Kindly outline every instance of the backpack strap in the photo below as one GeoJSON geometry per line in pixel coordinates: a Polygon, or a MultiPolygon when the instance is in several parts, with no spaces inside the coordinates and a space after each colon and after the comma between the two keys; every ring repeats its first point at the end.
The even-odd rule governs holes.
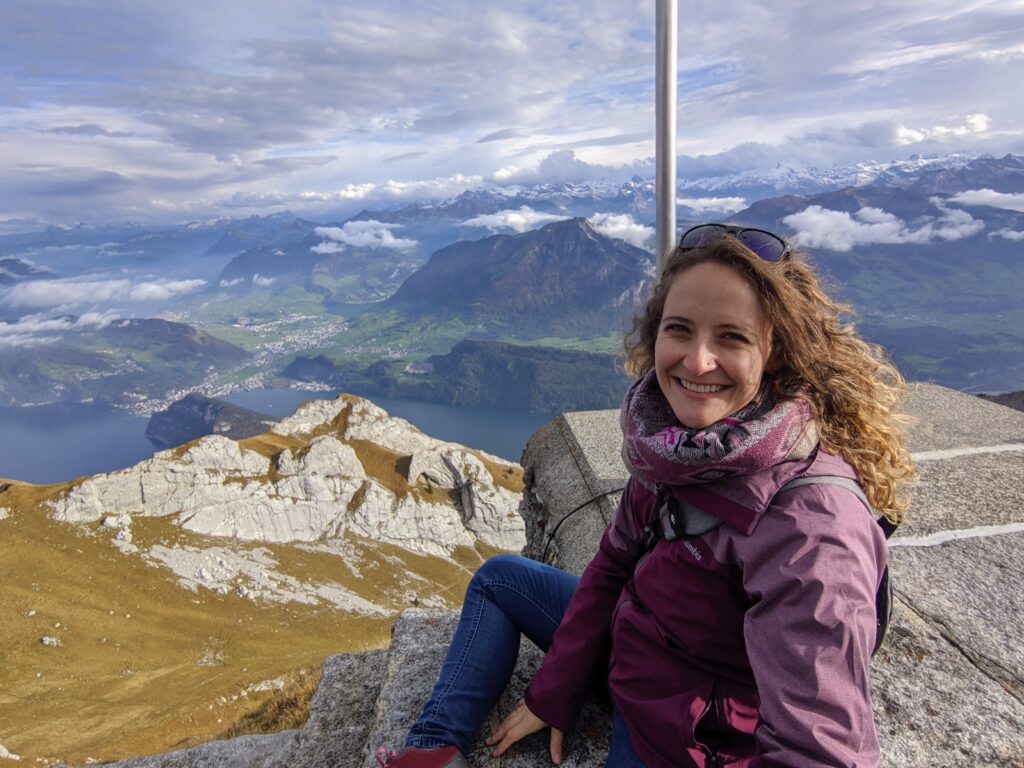
{"type": "MultiPolygon", "coordinates": [[[[870,655],[875,656],[883,641],[891,620],[893,601],[893,588],[887,564],[883,571],[876,595],[876,641],[870,655]]],[[[827,475],[799,477],[784,484],[777,493],[801,486],[817,484],[837,485],[846,488],[856,495],[871,515],[875,517],[875,513],[861,486],[854,480],[847,477],[827,475]]],[[[887,540],[898,527],[883,516],[877,516],[875,519],[887,540]]]]}
{"type": "MultiPolygon", "coordinates": [[[[648,552],[662,539],[669,541],[677,539],[691,538],[705,534],[722,524],[722,520],[708,512],[678,499],[665,489],[659,487],[656,505],[657,512],[644,528],[641,554],[648,552]]],[[[876,595],[876,641],[871,653],[872,657],[881,646],[890,623],[893,603],[893,588],[887,564],[884,569],[876,595]]],[[[829,475],[814,475],[792,479],[779,488],[776,494],[802,486],[819,484],[840,486],[847,489],[857,497],[871,516],[875,514],[866,495],[859,483],[848,477],[829,475]]],[[[887,540],[898,527],[883,516],[878,515],[875,519],[887,540]]]]}

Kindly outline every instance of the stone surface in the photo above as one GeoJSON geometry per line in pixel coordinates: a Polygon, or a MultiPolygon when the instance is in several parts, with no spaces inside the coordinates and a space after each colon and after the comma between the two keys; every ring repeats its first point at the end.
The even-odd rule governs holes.
{"type": "Polygon", "coordinates": [[[1024,442],[1024,413],[1010,408],[940,386],[926,383],[909,384],[905,411],[917,420],[910,430],[909,448],[914,452],[941,450],[952,448],[1024,442]]]}
{"type": "Polygon", "coordinates": [[[937,546],[919,547],[897,547],[892,550],[891,569],[899,598],[975,666],[1024,704],[1024,645],[1021,641],[1024,624],[1024,560],[1020,557],[1024,549],[1024,532],[951,541],[937,546]]]}
{"type": "MultiPolygon", "coordinates": [[[[398,749],[429,697],[458,620],[458,612],[410,610],[405,612],[395,624],[384,680],[377,703],[376,717],[362,764],[363,768],[377,768],[373,754],[378,747],[398,749]]],[[[524,638],[516,669],[509,687],[485,723],[469,758],[470,765],[492,768],[528,768],[551,765],[548,750],[549,737],[546,732],[527,737],[500,758],[493,758],[483,740],[490,731],[513,707],[539,666],[543,654],[524,638]]],[[[568,741],[562,765],[566,768],[600,768],[604,763],[610,737],[611,713],[608,704],[592,700],[585,708],[576,731],[578,736],[568,741]]]]}
{"type": "Polygon", "coordinates": [[[574,512],[578,506],[625,484],[625,471],[620,458],[617,477],[610,456],[598,475],[587,461],[591,449],[602,451],[609,440],[607,431],[603,442],[599,437],[602,426],[613,425],[617,430],[617,422],[612,418],[614,411],[564,415],[545,425],[532,436],[524,452],[523,463],[526,474],[525,512],[527,545],[523,553],[535,559],[558,563],[564,569],[580,575],[592,557],[598,542],[613,513],[618,495],[600,498],[574,512]],[[579,426],[583,442],[575,434],[579,426]]]}
{"type": "Polygon", "coordinates": [[[920,537],[942,531],[1024,522],[1024,450],[1008,452],[971,454],[936,460],[916,461],[919,480],[914,490],[909,522],[895,535],[920,537]]]}
{"type": "Polygon", "coordinates": [[[894,621],[884,644],[871,664],[871,684],[876,723],[883,754],[883,767],[896,768],[1021,768],[1024,764],[1024,706],[987,675],[978,670],[958,649],[947,641],[899,598],[894,609],[894,621]]]}

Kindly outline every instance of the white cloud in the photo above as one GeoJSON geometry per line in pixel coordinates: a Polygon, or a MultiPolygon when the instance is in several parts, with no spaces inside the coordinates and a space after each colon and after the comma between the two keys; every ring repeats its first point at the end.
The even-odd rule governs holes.
{"type": "Polygon", "coordinates": [[[710,197],[696,198],[678,197],[677,205],[689,208],[701,214],[709,212],[715,212],[734,213],[748,207],[747,201],[741,197],[710,197]]]}
{"type": "Polygon", "coordinates": [[[206,281],[201,279],[186,280],[146,282],[133,286],[128,293],[127,300],[135,302],[158,301],[165,301],[175,296],[195,291],[206,285],[206,281]]]}
{"type": "Polygon", "coordinates": [[[227,280],[220,280],[219,286],[224,288],[237,286],[245,282],[245,278],[241,277],[235,279],[227,280]]]}
{"type": "Polygon", "coordinates": [[[499,185],[549,183],[578,183],[590,181],[611,180],[625,181],[635,175],[650,176],[654,171],[653,162],[649,157],[618,165],[588,162],[582,159],[571,149],[560,149],[544,155],[532,169],[511,164],[503,166],[489,176],[488,180],[499,185]]]}
{"type": "Polygon", "coordinates": [[[88,328],[102,328],[119,318],[117,314],[109,311],[104,313],[92,312],[86,313],[77,318],[70,317],[46,318],[40,315],[30,315],[22,318],[15,323],[0,322],[0,345],[25,347],[56,342],[60,340],[61,334],[70,330],[88,328]]]}
{"type": "Polygon", "coordinates": [[[971,206],[987,206],[1020,212],[1024,212],[1024,194],[1018,193],[1014,194],[1002,193],[989,189],[979,189],[975,190],[969,190],[950,196],[949,201],[957,204],[971,206]]]}
{"type": "Polygon", "coordinates": [[[859,246],[882,244],[922,244],[938,240],[953,241],[972,236],[984,229],[984,224],[970,216],[967,212],[945,208],[939,198],[932,198],[932,203],[938,207],[942,215],[930,218],[915,228],[908,226],[901,218],[877,208],[863,207],[852,216],[846,212],[827,209],[816,205],[786,217],[783,222],[797,232],[794,239],[799,245],[811,248],[823,248],[845,252],[859,246]]]}
{"type": "Polygon", "coordinates": [[[525,205],[517,210],[506,210],[491,214],[486,214],[475,217],[462,222],[462,226],[485,227],[492,232],[508,229],[521,233],[555,221],[565,220],[566,216],[545,213],[536,211],[530,207],[525,205]]]}
{"type": "Polygon", "coordinates": [[[1024,241],[1024,231],[1018,231],[1007,228],[1004,228],[990,233],[990,237],[997,236],[1012,241],[1024,241]]]}
{"type": "Polygon", "coordinates": [[[655,235],[655,231],[652,227],[639,224],[628,214],[595,213],[589,220],[594,229],[606,236],[623,240],[637,247],[650,249],[651,243],[655,235]]]}
{"type": "Polygon", "coordinates": [[[276,277],[264,277],[257,273],[252,276],[252,284],[262,287],[267,287],[271,285],[276,281],[276,277]]]}
{"type": "MultiPolygon", "coordinates": [[[[75,3],[37,0],[19,4],[16,23],[0,24],[0,69],[15,71],[0,119],[0,199],[9,201],[0,230],[20,221],[75,221],[102,217],[166,222],[182,215],[289,208],[314,219],[321,210],[337,220],[363,202],[447,197],[484,182],[620,180],[652,155],[654,15],[642,0],[563,0],[557,3],[349,3],[303,0],[300,12],[283,3],[75,3]],[[67,72],[87,73],[69,88],[67,72]]],[[[680,33],[680,151],[711,164],[772,168],[778,163],[818,167],[903,158],[896,152],[1021,152],[1024,102],[1016,96],[1022,57],[1019,0],[901,2],[878,0],[867,15],[860,4],[832,3],[826,13],[808,13],[806,2],[689,4],[680,33]],[[765,39],[787,55],[765,55],[765,39]],[[764,151],[748,151],[752,136],[764,151]]]]}
{"type": "Polygon", "coordinates": [[[84,305],[95,305],[118,301],[132,302],[165,301],[175,296],[194,291],[205,285],[206,280],[160,280],[134,284],[129,280],[116,280],[98,281],[65,279],[61,280],[30,281],[14,286],[0,302],[8,306],[23,309],[62,308],[67,309],[84,305]]]}
{"type": "Polygon", "coordinates": [[[337,252],[343,248],[339,243],[356,247],[387,248],[397,250],[407,250],[415,247],[419,244],[417,240],[397,238],[393,235],[391,230],[401,228],[398,224],[383,223],[375,220],[348,221],[340,227],[317,227],[314,231],[319,236],[325,238],[325,242],[312,247],[311,252],[323,254],[337,252]]]}

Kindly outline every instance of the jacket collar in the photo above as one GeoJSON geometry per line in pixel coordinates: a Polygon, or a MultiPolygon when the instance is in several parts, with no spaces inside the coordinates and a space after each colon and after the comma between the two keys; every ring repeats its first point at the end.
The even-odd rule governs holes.
{"type": "Polygon", "coordinates": [[[673,486],[666,489],[675,497],[686,504],[690,504],[720,519],[724,523],[746,535],[751,534],[781,487],[791,480],[804,476],[835,475],[857,479],[856,471],[842,458],[825,452],[819,446],[807,459],[783,462],[767,469],[744,475],[701,484],[673,486]]]}

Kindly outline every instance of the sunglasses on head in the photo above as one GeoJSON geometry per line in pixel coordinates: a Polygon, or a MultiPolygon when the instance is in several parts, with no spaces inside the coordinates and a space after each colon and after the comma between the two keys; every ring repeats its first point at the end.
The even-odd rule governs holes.
{"type": "Polygon", "coordinates": [[[712,223],[697,225],[684,232],[679,241],[679,248],[684,251],[708,246],[725,236],[732,236],[762,259],[766,261],[775,262],[788,258],[792,249],[783,239],[772,233],[764,230],[727,224],[712,223]]]}

